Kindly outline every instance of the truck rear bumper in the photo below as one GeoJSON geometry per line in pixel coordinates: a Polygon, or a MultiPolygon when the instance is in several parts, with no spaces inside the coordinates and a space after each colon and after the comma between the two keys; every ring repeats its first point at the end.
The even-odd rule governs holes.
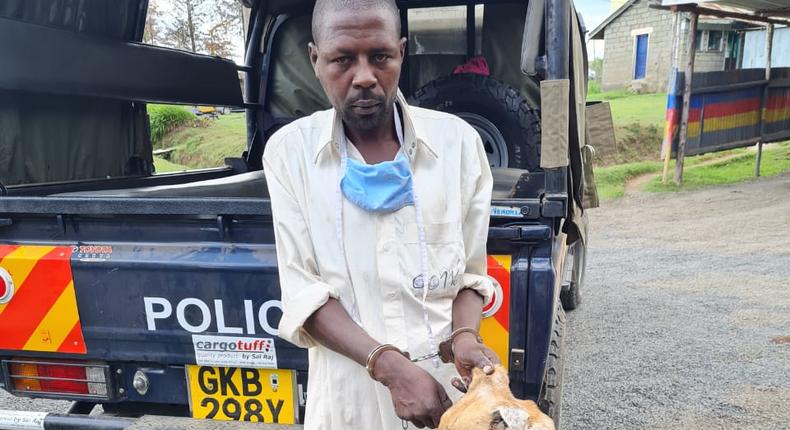
{"type": "Polygon", "coordinates": [[[0,429],[5,430],[159,430],[220,430],[249,430],[253,429],[262,430],[302,430],[302,425],[285,425],[202,420],[195,420],[188,418],[153,416],[144,416],[140,418],[126,418],[99,416],[92,416],[69,414],[58,414],[39,412],[18,411],[4,410],[0,409],[0,429]]]}

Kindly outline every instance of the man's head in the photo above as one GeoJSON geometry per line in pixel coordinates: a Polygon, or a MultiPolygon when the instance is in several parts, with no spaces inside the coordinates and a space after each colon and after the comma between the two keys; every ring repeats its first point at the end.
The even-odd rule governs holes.
{"type": "Polygon", "coordinates": [[[310,58],[316,74],[330,101],[348,126],[360,130],[369,130],[381,127],[392,113],[393,105],[397,92],[406,40],[400,37],[400,17],[394,0],[317,0],[312,19],[313,42],[309,46],[310,58]]]}

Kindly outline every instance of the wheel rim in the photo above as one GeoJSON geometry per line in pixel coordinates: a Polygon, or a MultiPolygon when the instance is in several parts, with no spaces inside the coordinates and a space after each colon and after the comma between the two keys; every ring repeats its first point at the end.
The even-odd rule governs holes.
{"type": "Polygon", "coordinates": [[[494,124],[484,117],[477,114],[466,112],[458,112],[456,115],[468,122],[478,133],[481,138],[491,167],[508,167],[508,151],[506,142],[504,137],[494,124]]]}

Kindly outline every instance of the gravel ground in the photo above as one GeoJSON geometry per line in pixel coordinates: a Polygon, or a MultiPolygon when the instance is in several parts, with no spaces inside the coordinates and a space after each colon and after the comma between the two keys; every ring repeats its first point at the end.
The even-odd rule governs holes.
{"type": "MultiPolygon", "coordinates": [[[[591,212],[592,231],[584,300],[579,309],[569,313],[568,351],[564,392],[563,429],[790,429],[790,277],[790,175],[742,184],[687,193],[638,196],[605,203],[603,207],[591,212]]],[[[11,409],[65,412],[67,403],[15,398],[0,390],[0,409],[11,409]]]]}
{"type": "Polygon", "coordinates": [[[583,302],[579,309],[570,313],[564,393],[563,429],[790,429],[790,238],[790,174],[737,185],[676,194],[642,195],[605,203],[603,207],[591,212],[592,233],[583,302]]]}

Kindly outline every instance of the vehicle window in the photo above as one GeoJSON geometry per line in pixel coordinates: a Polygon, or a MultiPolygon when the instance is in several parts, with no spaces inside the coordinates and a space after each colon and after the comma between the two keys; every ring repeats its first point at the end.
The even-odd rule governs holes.
{"type": "MultiPolygon", "coordinates": [[[[443,7],[409,9],[407,14],[409,33],[409,66],[410,86],[412,91],[439,77],[449,75],[459,65],[467,61],[467,6],[449,6],[443,7]]],[[[479,4],[475,8],[475,56],[481,55],[484,6],[479,4]]]]}
{"type": "MultiPolygon", "coordinates": [[[[440,7],[413,9],[409,9],[408,16],[410,55],[430,55],[434,54],[453,55],[467,55],[467,39],[466,35],[467,19],[467,6],[451,6],[449,7],[440,7]]],[[[476,56],[480,54],[481,48],[484,5],[476,5],[475,10],[475,23],[476,31],[475,50],[476,56]]]]}
{"type": "MultiPolygon", "coordinates": [[[[196,106],[148,105],[149,121],[157,173],[223,166],[225,157],[239,157],[246,148],[246,129],[245,116],[243,110],[220,106],[196,106]]],[[[143,39],[143,43],[225,58],[243,65],[245,32],[248,13],[238,0],[150,0],[143,39]]],[[[243,88],[244,73],[239,73],[240,84],[243,88]]]]}

